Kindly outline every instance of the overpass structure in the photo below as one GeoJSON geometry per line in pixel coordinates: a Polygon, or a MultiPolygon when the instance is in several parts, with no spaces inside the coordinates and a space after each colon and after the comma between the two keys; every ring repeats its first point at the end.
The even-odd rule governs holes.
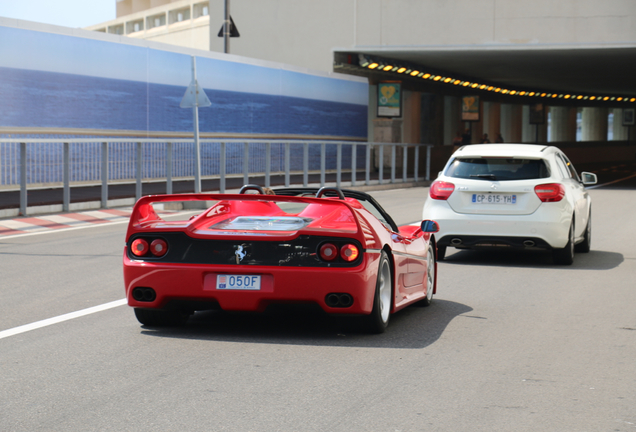
{"type": "MultiPolygon", "coordinates": [[[[333,71],[367,77],[369,81],[369,140],[381,142],[402,142],[450,145],[456,134],[468,127],[474,144],[486,133],[493,139],[500,133],[507,142],[607,142],[608,138],[620,142],[634,142],[634,110],[636,102],[636,3],[632,0],[610,0],[603,2],[575,0],[525,0],[519,1],[491,0],[326,0],[319,2],[308,0],[229,0],[229,11],[239,37],[231,39],[229,53],[326,71],[333,71]],[[399,84],[392,93],[393,104],[387,108],[381,92],[383,85],[399,84]]],[[[108,32],[119,29],[127,36],[148,39],[223,52],[224,44],[218,33],[223,25],[225,0],[202,2],[195,0],[117,0],[118,19],[88,28],[108,32]],[[128,23],[143,22],[146,26],[127,33],[128,23]]]]}

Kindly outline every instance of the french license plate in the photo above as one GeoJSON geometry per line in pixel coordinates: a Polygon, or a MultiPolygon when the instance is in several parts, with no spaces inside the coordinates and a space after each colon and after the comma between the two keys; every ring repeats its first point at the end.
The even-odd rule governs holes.
{"type": "Polygon", "coordinates": [[[472,203],[477,204],[516,204],[517,199],[516,195],[512,194],[472,194],[472,203]]]}
{"type": "Polygon", "coordinates": [[[235,275],[223,274],[221,275],[217,275],[217,281],[216,288],[219,290],[260,290],[261,286],[261,275],[235,275]]]}

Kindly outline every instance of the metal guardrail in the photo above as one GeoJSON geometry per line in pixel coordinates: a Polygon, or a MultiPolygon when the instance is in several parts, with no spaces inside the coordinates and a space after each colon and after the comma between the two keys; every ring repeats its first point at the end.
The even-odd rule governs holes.
{"type": "MultiPolygon", "coordinates": [[[[63,188],[63,211],[69,211],[71,186],[101,185],[101,207],[108,208],[108,185],[121,183],[136,184],[136,199],[142,197],[142,182],[166,181],[166,193],[172,193],[172,182],[194,179],[194,141],[190,139],[117,139],[92,138],[64,139],[0,139],[0,191],[20,190],[20,214],[26,215],[28,189],[43,188],[63,188]]],[[[340,188],[343,172],[350,173],[350,185],[371,184],[371,173],[378,173],[378,183],[400,183],[396,172],[401,168],[401,182],[420,181],[420,149],[426,148],[426,163],[424,179],[430,180],[430,158],[432,145],[337,141],[201,139],[201,179],[219,179],[219,192],[225,193],[226,178],[243,176],[245,184],[250,183],[250,178],[264,177],[265,186],[269,188],[272,175],[284,175],[285,186],[290,186],[291,174],[303,174],[303,186],[308,186],[309,174],[320,174],[320,185],[324,186],[327,173],[336,173],[336,185],[340,188]],[[390,169],[390,178],[385,178],[385,168],[390,169]],[[397,157],[401,152],[401,162],[397,157]]]]}

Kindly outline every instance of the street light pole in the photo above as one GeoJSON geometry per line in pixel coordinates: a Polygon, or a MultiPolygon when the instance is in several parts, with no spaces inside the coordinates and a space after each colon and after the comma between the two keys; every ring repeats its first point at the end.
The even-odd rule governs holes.
{"type": "Polygon", "coordinates": [[[230,33],[231,29],[230,14],[230,9],[229,0],[224,0],[224,24],[223,29],[224,49],[224,53],[229,53],[230,49],[229,45],[230,43],[230,33]]]}

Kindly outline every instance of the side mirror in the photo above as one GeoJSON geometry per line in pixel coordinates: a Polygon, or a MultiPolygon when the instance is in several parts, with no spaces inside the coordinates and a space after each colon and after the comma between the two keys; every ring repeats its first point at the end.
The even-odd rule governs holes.
{"type": "Polygon", "coordinates": [[[582,183],[585,185],[592,185],[597,184],[597,178],[596,174],[591,173],[587,172],[582,172],[581,175],[582,179],[582,183]]]}
{"type": "Polygon", "coordinates": [[[425,233],[435,233],[439,231],[439,226],[436,221],[428,220],[423,220],[421,224],[421,231],[425,233]]]}

